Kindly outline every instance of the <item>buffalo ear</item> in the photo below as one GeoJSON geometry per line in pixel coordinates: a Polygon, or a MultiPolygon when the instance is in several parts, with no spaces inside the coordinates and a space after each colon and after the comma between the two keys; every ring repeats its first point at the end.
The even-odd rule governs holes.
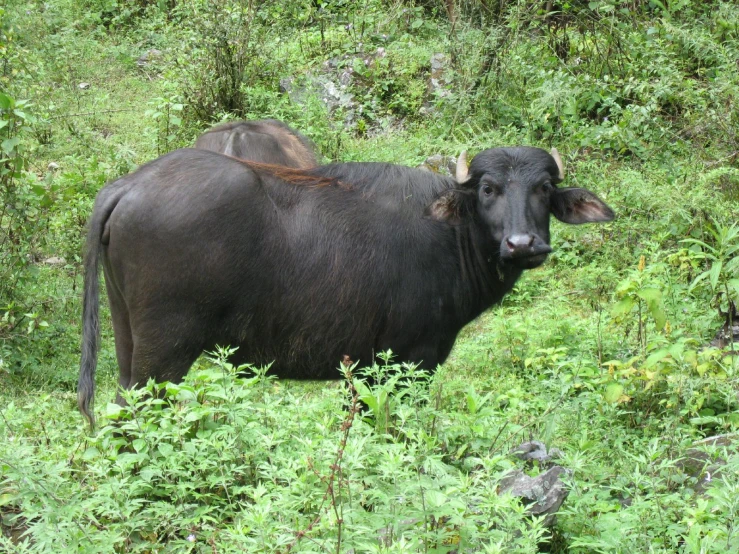
{"type": "Polygon", "coordinates": [[[615,215],[611,208],[598,198],[594,193],[582,188],[564,188],[557,189],[551,200],[551,213],[560,221],[571,224],[578,224],[594,222],[607,222],[614,219],[615,215]]]}
{"type": "Polygon", "coordinates": [[[471,193],[468,191],[463,191],[454,189],[450,189],[440,194],[425,210],[425,216],[438,221],[453,225],[461,224],[467,214],[468,209],[465,200],[471,193]]]}

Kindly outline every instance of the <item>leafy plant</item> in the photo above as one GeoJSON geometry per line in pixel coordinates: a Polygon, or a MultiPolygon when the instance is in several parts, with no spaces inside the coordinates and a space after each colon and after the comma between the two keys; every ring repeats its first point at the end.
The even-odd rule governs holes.
{"type": "Polygon", "coordinates": [[[183,104],[177,95],[173,95],[166,97],[159,97],[152,99],[147,103],[153,108],[146,111],[145,115],[153,119],[156,124],[157,149],[157,153],[161,155],[170,151],[170,145],[176,138],[176,130],[182,123],[182,118],[178,115],[183,109],[183,104]]]}
{"type": "Polygon", "coordinates": [[[636,307],[637,331],[637,342],[644,351],[647,345],[647,316],[651,315],[655,326],[658,331],[664,329],[667,319],[662,301],[662,292],[651,275],[651,271],[645,271],[646,267],[645,256],[640,256],[637,271],[632,271],[629,277],[621,282],[616,289],[615,294],[621,300],[612,308],[612,313],[617,322],[624,321],[636,307]]]}
{"type": "MultiPolygon", "coordinates": [[[[402,435],[382,434],[356,417],[360,396],[350,388],[349,408],[343,414],[340,407],[346,396],[340,388],[328,389],[311,398],[293,396],[265,374],[267,368],[234,367],[227,362],[224,350],[201,370],[190,374],[182,385],[154,384],[125,394],[128,406],[108,405],[105,419],[109,422],[96,437],[67,436],[77,449],[73,460],[48,465],[37,458],[46,447],[31,441],[14,405],[5,411],[5,418],[16,418],[16,424],[1,429],[14,435],[13,445],[0,443],[0,509],[11,510],[10,524],[25,527],[34,553],[75,547],[86,553],[109,547],[131,551],[187,548],[193,544],[228,552],[248,550],[256,552],[297,551],[319,542],[332,551],[376,545],[378,533],[386,547],[409,553],[421,550],[444,552],[457,548],[481,549],[495,546],[533,553],[545,533],[539,521],[526,522],[523,508],[512,498],[498,496],[494,485],[502,466],[492,460],[488,469],[469,472],[444,463],[443,446],[425,433],[425,418],[406,417],[418,409],[397,397],[392,413],[402,435]]],[[[489,458],[481,444],[465,448],[480,459],[489,458]]],[[[45,454],[50,461],[65,450],[55,448],[45,454]]],[[[57,424],[48,440],[55,440],[62,430],[57,424]]],[[[351,388],[353,370],[346,368],[345,377],[351,388]]],[[[404,373],[397,364],[382,370],[404,373]]]]}
{"type": "MultiPolygon", "coordinates": [[[[733,327],[733,307],[739,302],[739,226],[736,222],[727,227],[716,222],[713,227],[709,227],[708,231],[713,241],[713,245],[701,240],[693,238],[685,239],[680,242],[696,246],[700,249],[693,253],[693,257],[711,266],[696,276],[689,288],[693,289],[702,283],[707,283],[713,295],[719,298],[723,295],[726,301],[729,328],[733,327]]],[[[730,333],[731,347],[733,351],[733,333],[730,333]]]]}
{"type": "Polygon", "coordinates": [[[33,259],[33,248],[38,243],[37,230],[44,225],[43,211],[50,203],[47,188],[25,172],[28,162],[27,156],[28,140],[24,133],[28,133],[34,120],[29,110],[31,104],[27,101],[18,100],[0,91],[0,204],[0,288],[0,301],[9,302],[17,286],[23,282],[28,276],[27,272],[33,259]]]}

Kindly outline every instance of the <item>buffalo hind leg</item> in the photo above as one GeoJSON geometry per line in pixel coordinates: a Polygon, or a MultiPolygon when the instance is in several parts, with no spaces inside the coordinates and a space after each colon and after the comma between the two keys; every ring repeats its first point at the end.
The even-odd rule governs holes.
{"type": "Polygon", "coordinates": [[[112,321],[114,333],[116,357],[119,368],[119,387],[123,388],[127,388],[130,381],[133,350],[133,341],[128,313],[126,309],[115,305],[115,309],[111,309],[112,321]]]}
{"type": "MultiPolygon", "coordinates": [[[[168,343],[166,339],[174,337],[163,336],[155,332],[150,334],[145,334],[148,340],[144,341],[134,339],[134,346],[128,383],[121,383],[121,388],[128,390],[137,387],[145,386],[149,379],[153,379],[157,383],[167,381],[174,383],[180,383],[203,349],[203,344],[186,336],[178,335],[174,343],[168,343]]],[[[116,402],[121,405],[125,403],[119,391],[116,398],[116,402]]],[[[163,326],[164,329],[172,329],[168,326],[163,326]]]]}

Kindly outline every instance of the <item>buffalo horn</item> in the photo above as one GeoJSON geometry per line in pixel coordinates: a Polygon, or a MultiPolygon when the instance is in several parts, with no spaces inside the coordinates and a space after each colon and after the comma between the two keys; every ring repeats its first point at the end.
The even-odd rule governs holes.
{"type": "Polygon", "coordinates": [[[557,149],[553,147],[550,154],[554,159],[556,163],[559,170],[559,179],[562,180],[564,179],[564,170],[563,163],[557,149]]]}
{"type": "Polygon", "coordinates": [[[460,153],[457,161],[456,168],[456,179],[459,184],[466,182],[469,178],[467,160],[467,151],[465,150],[460,153]]]}

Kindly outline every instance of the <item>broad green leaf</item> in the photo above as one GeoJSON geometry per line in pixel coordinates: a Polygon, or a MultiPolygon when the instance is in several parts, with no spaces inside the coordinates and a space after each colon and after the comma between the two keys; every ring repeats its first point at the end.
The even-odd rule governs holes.
{"type": "Polygon", "coordinates": [[[604,399],[609,403],[613,404],[617,402],[622,395],[625,388],[620,384],[615,382],[611,382],[611,383],[607,385],[604,395],[604,399]]]}
{"type": "Polygon", "coordinates": [[[648,302],[653,302],[661,300],[662,294],[659,289],[652,287],[645,287],[637,292],[637,296],[648,302]]]}
{"type": "Polygon", "coordinates": [[[354,386],[358,394],[360,399],[371,409],[374,414],[378,413],[380,407],[377,400],[374,396],[369,388],[364,382],[354,379],[354,386]]]}
{"type": "Polygon", "coordinates": [[[466,395],[466,400],[468,412],[472,414],[476,413],[477,409],[477,396],[471,386],[470,389],[466,395]]]}
{"type": "Polygon", "coordinates": [[[92,446],[88,448],[87,448],[83,454],[82,455],[82,459],[86,461],[89,461],[94,459],[100,456],[100,452],[99,451],[96,447],[92,446]]]}
{"type": "Polygon", "coordinates": [[[190,402],[196,400],[197,396],[196,392],[187,388],[181,388],[176,391],[176,399],[180,402],[190,402]]]}
{"type": "Polygon", "coordinates": [[[140,474],[139,474],[143,481],[147,482],[151,482],[155,477],[161,477],[162,473],[159,468],[148,467],[141,470],[140,474]]]}
{"type": "Polygon", "coordinates": [[[715,290],[717,288],[718,282],[723,264],[722,260],[717,260],[712,266],[710,270],[709,269],[711,287],[715,290]]]}
{"type": "Polygon", "coordinates": [[[710,272],[706,271],[700,274],[694,279],[689,288],[689,292],[693,292],[692,291],[698,284],[709,276],[709,273],[710,272]]]}
{"type": "Polygon", "coordinates": [[[174,448],[171,444],[167,443],[160,443],[157,448],[160,454],[165,457],[165,458],[170,456],[173,452],[174,448]]]}
{"type": "MultiPolygon", "coordinates": [[[[687,243],[696,246],[698,246],[706,251],[710,252],[714,254],[716,253],[716,249],[710,246],[706,243],[697,239],[690,238],[688,239],[684,239],[679,242],[683,243],[687,243]]],[[[704,254],[706,253],[701,253],[704,254]]]]}
{"type": "Polygon", "coordinates": [[[625,314],[629,313],[635,304],[635,300],[631,297],[626,297],[617,303],[612,309],[612,315],[616,316],[625,314]]]}
{"type": "Polygon", "coordinates": [[[437,490],[430,489],[425,491],[424,495],[425,497],[425,501],[428,507],[433,510],[446,504],[449,498],[443,493],[437,490]]]}
{"type": "Polygon", "coordinates": [[[654,302],[649,302],[648,307],[653,318],[656,326],[658,330],[662,330],[664,327],[667,320],[667,317],[660,301],[656,301],[654,302]]]}
{"type": "Polygon", "coordinates": [[[108,403],[106,407],[106,416],[110,418],[115,419],[119,417],[123,409],[120,405],[113,403],[108,403]]]}
{"type": "Polygon", "coordinates": [[[632,291],[637,287],[637,283],[630,279],[622,281],[617,285],[616,290],[617,295],[622,295],[632,291]]]}
{"type": "Polygon", "coordinates": [[[0,144],[2,151],[10,155],[15,149],[20,142],[20,138],[16,136],[5,140],[0,144]]]}
{"type": "Polygon", "coordinates": [[[644,367],[650,368],[654,366],[658,362],[663,360],[670,355],[669,349],[660,349],[650,355],[645,362],[644,367]]]}
{"type": "Polygon", "coordinates": [[[13,98],[4,93],[0,92],[0,109],[6,110],[10,110],[14,106],[14,102],[13,98]]]}

